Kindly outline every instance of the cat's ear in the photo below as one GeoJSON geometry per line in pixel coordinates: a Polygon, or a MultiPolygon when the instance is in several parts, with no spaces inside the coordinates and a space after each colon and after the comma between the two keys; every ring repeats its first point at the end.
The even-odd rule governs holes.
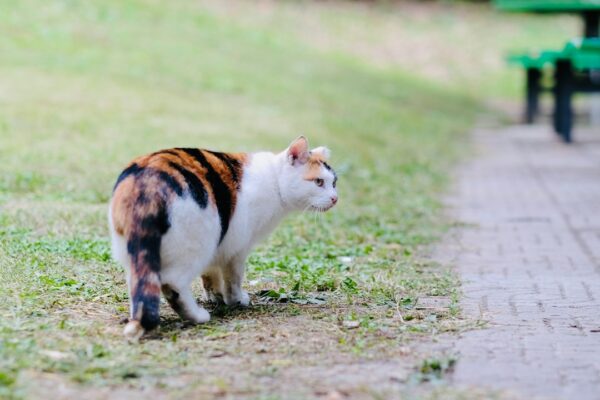
{"type": "Polygon", "coordinates": [[[327,147],[321,146],[311,150],[310,153],[316,156],[324,161],[327,161],[330,157],[331,152],[330,151],[327,147]]]}
{"type": "Polygon", "coordinates": [[[295,165],[300,164],[304,164],[308,161],[309,157],[308,142],[304,136],[300,136],[291,143],[287,150],[287,156],[290,164],[295,165]]]}

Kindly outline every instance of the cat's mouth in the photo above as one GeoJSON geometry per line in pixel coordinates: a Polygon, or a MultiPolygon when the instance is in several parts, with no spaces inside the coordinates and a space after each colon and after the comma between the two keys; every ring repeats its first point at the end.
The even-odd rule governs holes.
{"type": "Polygon", "coordinates": [[[312,211],[319,212],[325,212],[329,210],[334,207],[335,204],[331,204],[328,206],[323,207],[317,206],[311,206],[310,210],[312,211]]]}

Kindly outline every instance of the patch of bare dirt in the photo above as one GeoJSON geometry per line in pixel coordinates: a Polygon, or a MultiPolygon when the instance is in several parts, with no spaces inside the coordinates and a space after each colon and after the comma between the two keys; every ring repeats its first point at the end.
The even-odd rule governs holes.
{"type": "MultiPolygon", "coordinates": [[[[183,353],[181,373],[156,377],[148,377],[108,387],[99,382],[81,384],[63,375],[34,372],[26,373],[22,378],[36,383],[26,385],[28,398],[77,399],[135,399],[149,395],[158,399],[168,398],[247,399],[268,396],[289,399],[351,399],[396,398],[411,390],[415,383],[411,381],[416,366],[426,357],[438,355],[439,345],[432,342],[429,335],[408,335],[397,333],[398,326],[409,323],[394,319],[386,321],[382,315],[375,328],[347,327],[341,322],[339,314],[347,312],[345,308],[284,305],[267,307],[259,305],[248,310],[241,310],[215,317],[209,326],[199,327],[186,325],[170,311],[164,312],[161,329],[142,340],[147,351],[165,353],[155,354],[156,362],[162,357],[173,360],[183,353]]],[[[102,334],[107,342],[122,347],[121,327],[116,316],[89,314],[78,309],[77,318],[83,324],[88,320],[97,322],[98,316],[107,321],[102,334]]],[[[49,349],[42,355],[60,361],[64,352],[49,349]]],[[[441,312],[438,302],[424,301],[423,306],[441,312]]],[[[355,312],[373,312],[371,308],[354,307],[355,312]]]]}

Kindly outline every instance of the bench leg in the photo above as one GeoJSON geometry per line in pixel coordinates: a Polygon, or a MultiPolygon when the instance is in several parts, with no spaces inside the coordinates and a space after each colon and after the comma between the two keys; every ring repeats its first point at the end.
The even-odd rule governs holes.
{"type": "Polygon", "coordinates": [[[589,38],[598,37],[600,32],[600,11],[592,11],[584,12],[582,16],[584,20],[584,37],[589,38]]]}
{"type": "Polygon", "coordinates": [[[571,133],[573,121],[572,100],[574,91],[573,78],[573,71],[570,61],[560,60],[556,62],[555,76],[554,99],[555,103],[554,114],[554,123],[555,131],[562,137],[564,141],[568,143],[572,141],[571,133]]]}
{"type": "Polygon", "coordinates": [[[540,80],[541,78],[541,70],[536,68],[528,68],[526,71],[526,102],[524,119],[526,124],[531,124],[534,122],[539,110],[539,97],[541,90],[540,80]]]}

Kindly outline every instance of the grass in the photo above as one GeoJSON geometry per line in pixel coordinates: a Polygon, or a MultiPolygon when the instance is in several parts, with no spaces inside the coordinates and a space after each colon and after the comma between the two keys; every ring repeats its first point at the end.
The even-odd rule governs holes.
{"type": "Polygon", "coordinates": [[[493,11],[488,2],[441,1],[437,2],[402,1],[356,2],[326,2],[294,1],[276,5],[268,2],[261,7],[255,7],[253,3],[238,0],[216,3],[209,0],[202,2],[225,16],[241,21],[247,26],[268,26],[296,35],[322,51],[354,55],[381,69],[401,69],[425,78],[439,86],[489,100],[522,98],[523,74],[519,68],[507,68],[504,57],[507,53],[562,48],[567,40],[581,35],[582,23],[577,16],[535,15],[493,11]]]}
{"type": "MultiPolygon", "coordinates": [[[[0,398],[72,396],[93,398],[107,392],[130,398],[149,390],[157,396],[255,398],[312,397],[315,384],[326,385],[326,393],[338,384],[320,377],[335,366],[399,359],[410,367],[415,359],[405,350],[441,332],[462,329],[456,306],[457,280],[448,269],[422,258],[424,247],[442,235],[446,225],[440,214],[439,194],[447,186],[449,169],[465,152],[467,135],[482,107],[473,92],[394,65],[384,67],[347,44],[327,45],[292,26],[305,24],[304,6],[315,12],[318,29],[344,33],[363,10],[354,5],[336,5],[345,11],[334,18],[328,6],[302,2],[268,6],[285,17],[271,18],[267,12],[249,20],[242,2],[227,10],[217,3],[135,0],[24,2],[0,2],[0,283],[0,398]],[[111,260],[106,223],[106,206],[115,177],[132,157],[165,147],[194,146],[224,150],[281,150],[300,133],[307,135],[314,145],[327,144],[333,151],[333,163],[339,175],[340,206],[320,218],[305,214],[290,219],[249,258],[247,287],[255,305],[248,310],[215,309],[210,324],[189,327],[164,306],[162,328],[135,347],[122,340],[120,320],[127,315],[128,302],[122,270],[111,260]],[[449,298],[448,308],[420,309],[418,300],[432,297],[449,298]]],[[[390,15],[385,8],[368,10],[367,24],[356,29],[360,36],[380,23],[388,27],[390,15]]],[[[347,389],[375,396],[361,385],[347,389]]],[[[356,379],[368,387],[370,379],[359,373],[356,379]]],[[[383,385],[378,394],[399,390],[383,385]]]]}

